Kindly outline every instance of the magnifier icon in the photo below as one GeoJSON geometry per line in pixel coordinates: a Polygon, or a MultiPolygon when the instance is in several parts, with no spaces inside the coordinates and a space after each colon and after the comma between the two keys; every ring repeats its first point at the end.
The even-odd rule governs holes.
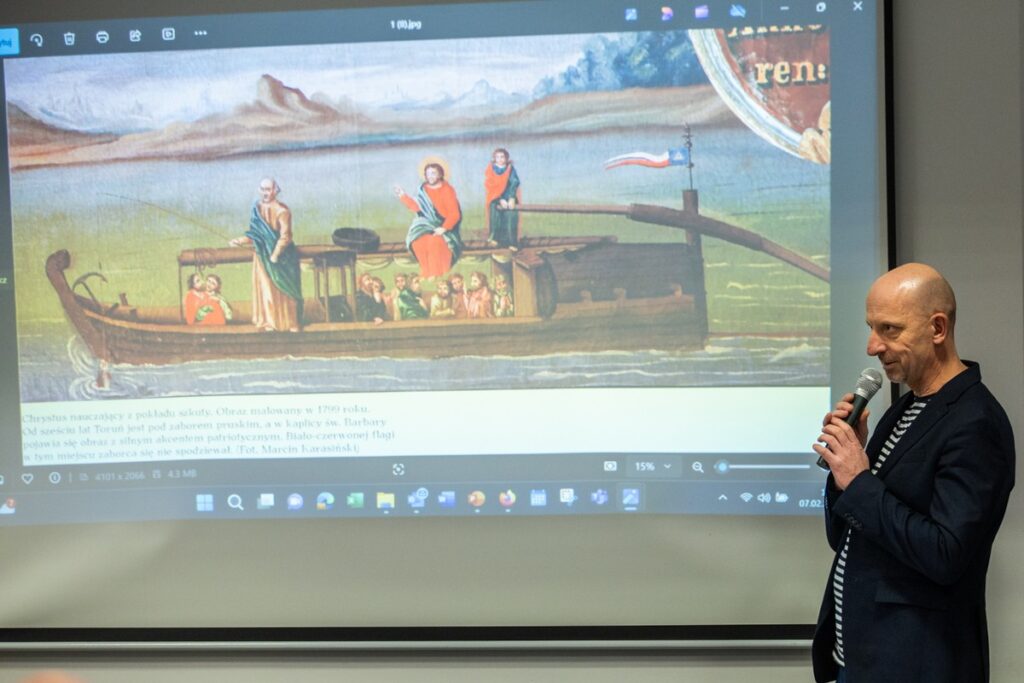
{"type": "Polygon", "coordinates": [[[699,473],[704,473],[702,462],[696,460],[692,465],[692,470],[699,473]]]}
{"type": "Polygon", "coordinates": [[[241,496],[238,494],[230,494],[227,499],[227,504],[229,508],[244,511],[244,509],[241,496]]]}

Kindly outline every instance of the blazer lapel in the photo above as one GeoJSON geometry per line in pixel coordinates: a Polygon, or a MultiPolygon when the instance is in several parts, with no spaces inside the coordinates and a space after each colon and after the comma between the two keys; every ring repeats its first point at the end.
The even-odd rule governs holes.
{"type": "MultiPolygon", "coordinates": [[[[884,477],[900,458],[916,444],[948,411],[948,403],[936,394],[928,403],[907,429],[879,470],[877,476],[884,477]]],[[[907,407],[912,404],[908,402],[907,407]]]]}
{"type": "MultiPolygon", "coordinates": [[[[878,476],[883,477],[901,457],[913,447],[926,433],[946,415],[952,404],[956,403],[967,388],[980,381],[980,371],[976,363],[964,361],[967,366],[966,370],[949,381],[934,395],[897,443],[894,449],[878,472],[878,476]]],[[[901,401],[900,413],[892,424],[888,425],[890,433],[902,414],[911,403],[910,397],[904,397],[901,401]]]]}

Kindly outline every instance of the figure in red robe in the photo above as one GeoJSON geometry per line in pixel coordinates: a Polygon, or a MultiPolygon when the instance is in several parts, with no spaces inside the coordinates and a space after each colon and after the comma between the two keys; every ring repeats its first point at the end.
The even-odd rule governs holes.
{"type": "Polygon", "coordinates": [[[406,245],[420,265],[420,276],[429,279],[445,275],[457,261],[463,249],[463,244],[460,233],[461,209],[454,188],[445,181],[445,171],[439,163],[427,163],[424,168],[425,181],[420,187],[415,199],[406,194],[401,187],[394,187],[395,194],[404,205],[416,214],[407,234],[406,245]]]}

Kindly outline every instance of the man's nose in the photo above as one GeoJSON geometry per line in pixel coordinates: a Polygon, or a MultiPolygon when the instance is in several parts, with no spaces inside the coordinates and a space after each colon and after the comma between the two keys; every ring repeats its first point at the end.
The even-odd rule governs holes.
{"type": "Polygon", "coordinates": [[[869,336],[867,343],[867,354],[870,356],[879,356],[885,348],[877,336],[872,332],[869,336]]]}

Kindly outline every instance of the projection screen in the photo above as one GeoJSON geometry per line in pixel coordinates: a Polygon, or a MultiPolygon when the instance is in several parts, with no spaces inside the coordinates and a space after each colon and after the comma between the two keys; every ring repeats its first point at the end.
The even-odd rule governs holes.
{"type": "Polygon", "coordinates": [[[0,290],[3,453],[0,457],[0,544],[5,550],[0,626],[10,642],[232,640],[382,641],[688,640],[808,637],[830,558],[820,522],[823,478],[811,449],[822,414],[874,361],[864,355],[863,294],[887,263],[884,7],[875,2],[662,2],[606,0],[392,4],[311,1],[266,12],[251,3],[168,3],[139,9],[54,3],[0,7],[0,290]]]}

